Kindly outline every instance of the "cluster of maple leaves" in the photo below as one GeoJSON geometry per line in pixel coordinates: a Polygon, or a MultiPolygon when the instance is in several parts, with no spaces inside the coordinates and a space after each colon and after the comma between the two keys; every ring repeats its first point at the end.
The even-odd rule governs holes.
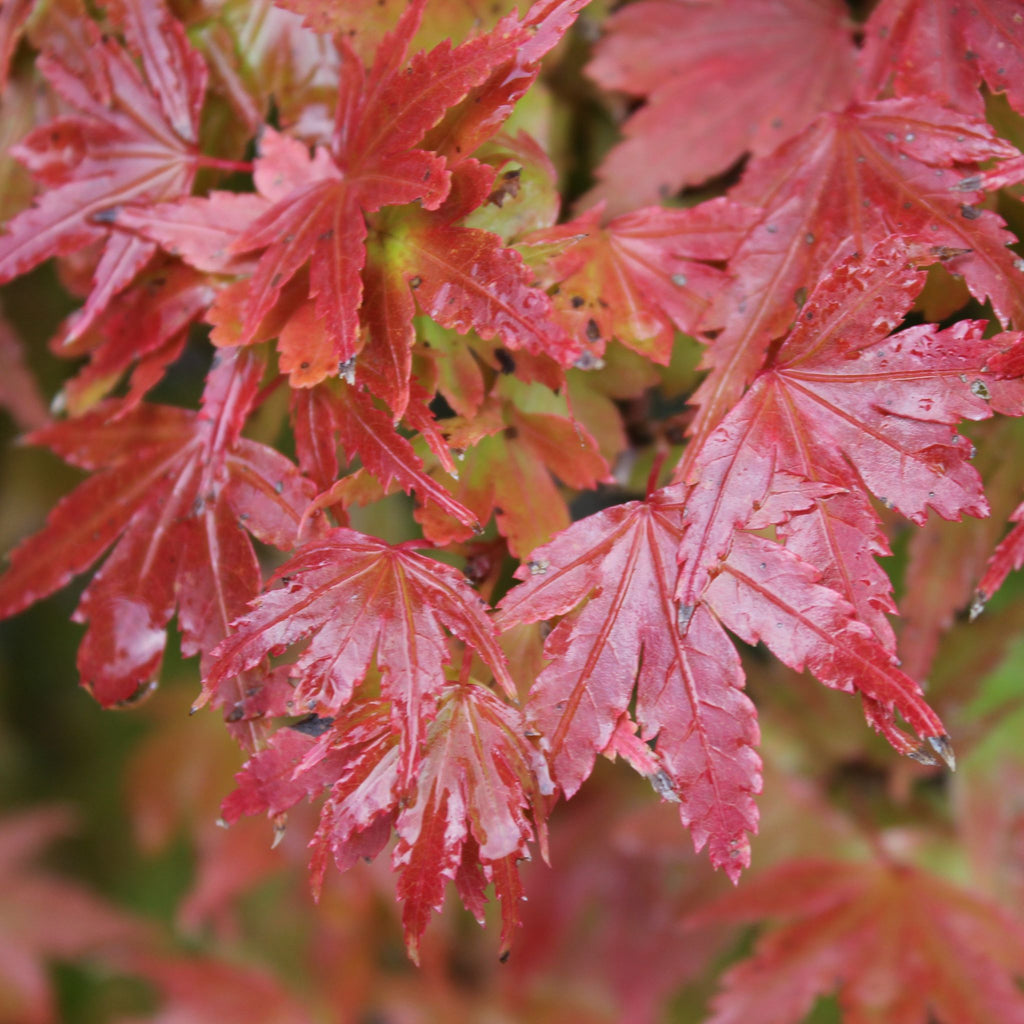
{"type": "MultiPolygon", "coordinates": [[[[523,894],[516,863],[546,848],[545,815],[587,781],[599,754],[624,757],[677,809],[695,844],[734,880],[749,863],[761,782],[757,718],[733,636],[860,698],[868,722],[899,751],[927,764],[954,761],[947,730],[897,660],[884,518],[987,516],[988,506],[960,421],[1024,414],[1024,261],[993,199],[1024,181],[1024,156],[986,120],[986,94],[1024,115],[1024,12],[1018,0],[880,0],[862,25],[832,0],[638,1],[608,17],[588,71],[594,82],[638,101],[576,211],[564,210],[546,147],[521,128],[545,57],[569,35],[586,0],[544,0],[488,21],[456,2],[327,3],[106,0],[97,23],[78,0],[52,0],[0,8],[0,61],[5,72],[25,31],[48,89],[34,124],[6,153],[32,173],[34,198],[2,213],[0,283],[57,256],[68,288],[83,299],[52,343],[58,353],[87,360],[60,393],[60,413],[28,436],[90,474],[14,552],[0,582],[0,615],[13,615],[102,561],[74,614],[87,628],[77,657],[82,683],[105,707],[135,702],[155,686],[173,617],[184,656],[200,655],[203,692],[250,755],[223,818],[267,813],[279,824],[306,797],[324,797],[311,847],[314,887],[332,859],[341,870],[390,848],[411,956],[450,882],[481,921],[489,885],[501,902],[504,950],[512,940],[523,894]],[[685,439],[661,437],[642,498],[626,501],[635,446],[623,410],[679,350],[679,331],[704,346],[685,439]],[[202,323],[215,349],[197,410],[148,401],[202,323]],[[392,543],[371,534],[365,510],[402,491],[421,539],[392,543]],[[574,519],[567,496],[602,485],[608,508],[574,519]],[[970,297],[990,305],[994,321],[949,318],[970,297]],[[919,314],[926,281],[939,281],[941,315],[919,314]]],[[[841,914],[889,895],[894,872],[820,864],[821,898],[778,876],[736,914],[841,914]]],[[[732,974],[715,1021],[746,1020],[776,953],[764,948],[732,974]]],[[[1024,523],[999,546],[978,589],[978,610],[1024,556],[1024,523]]],[[[796,1020],[815,992],[780,992],[772,1020],[796,1020]]],[[[935,996],[958,1021],[957,992],[935,996]]],[[[929,879],[900,881],[926,901],[929,879]]],[[[818,964],[821,991],[832,982],[832,966],[818,964]]],[[[866,950],[869,931],[845,922],[866,950]]]]}

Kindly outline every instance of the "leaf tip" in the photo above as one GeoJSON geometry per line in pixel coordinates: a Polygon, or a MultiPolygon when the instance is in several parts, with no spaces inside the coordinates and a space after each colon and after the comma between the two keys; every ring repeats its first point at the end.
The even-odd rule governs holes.
{"type": "Polygon", "coordinates": [[[956,758],[949,735],[943,735],[941,736],[932,736],[928,737],[928,741],[931,746],[951,771],[956,771],[956,758]]]}

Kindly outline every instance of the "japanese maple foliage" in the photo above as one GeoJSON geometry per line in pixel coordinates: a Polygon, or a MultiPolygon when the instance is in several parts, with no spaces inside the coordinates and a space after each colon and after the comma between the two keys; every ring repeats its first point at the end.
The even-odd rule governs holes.
{"type": "MultiPolygon", "coordinates": [[[[990,418],[1024,415],[1024,266],[1022,244],[1024,9],[1018,1],[639,0],[614,11],[578,0],[509,3],[271,0],[13,0],[0,5],[0,83],[22,134],[2,157],[0,180],[31,177],[32,200],[15,198],[0,238],[0,280],[16,298],[19,280],[51,259],[76,308],[46,327],[58,356],[86,359],[45,411],[26,372],[13,313],[0,334],[10,371],[0,397],[27,438],[88,474],[13,551],[0,580],[0,617],[17,614],[97,565],[73,616],[87,627],[77,655],[81,683],[105,707],[137,703],[158,685],[172,619],[202,679],[191,708],[215,707],[245,753],[222,819],[268,815],[276,841],[305,828],[314,893],[331,901],[330,862],[343,872],[388,851],[409,956],[430,971],[429,923],[452,882],[464,906],[483,923],[489,891],[500,904],[502,955],[512,947],[531,879],[520,865],[549,854],[548,831],[601,778],[599,755],[629,762],[732,883],[758,862],[755,837],[779,769],[784,701],[811,706],[796,673],[858,699],[870,727],[920,766],[891,767],[894,793],[950,768],[971,691],[931,690],[900,665],[899,581],[881,559],[910,550],[909,586],[929,580],[928,545],[906,535],[990,513],[984,481],[972,461],[990,418]],[[621,121],[621,138],[595,159],[597,96],[621,121]]],[[[767,1000],[772,1021],[796,1021],[835,985],[849,1020],[965,1022],[1023,1017],[1021,921],[910,859],[893,858],[876,835],[858,862],[838,848],[774,865],[743,903],[718,901],[693,922],[786,919],[726,974],[711,1019],[737,1021],[767,1000]],[[930,940],[922,904],[933,905],[941,936],[930,940]]],[[[934,603],[913,597],[912,670],[924,673],[967,588],[967,562],[934,603]]],[[[975,586],[974,616],[1024,561],[1024,505],[975,586]]],[[[210,884],[189,919],[215,916],[250,876],[234,886],[210,884]]],[[[132,966],[171,993],[193,968],[132,966]]],[[[827,761],[830,742],[808,727],[799,739],[827,761]]],[[[1013,508],[1007,469],[993,507],[1013,508]]]]}

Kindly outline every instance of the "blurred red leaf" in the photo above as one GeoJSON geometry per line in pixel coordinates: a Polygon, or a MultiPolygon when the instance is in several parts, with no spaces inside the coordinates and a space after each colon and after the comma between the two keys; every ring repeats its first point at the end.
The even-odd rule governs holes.
{"type": "Polygon", "coordinates": [[[948,4],[942,0],[884,0],[875,7],[865,26],[866,43],[859,59],[866,75],[862,90],[883,95],[934,95],[960,110],[983,114],[984,104],[979,88],[983,78],[991,92],[1005,92],[1013,107],[1024,113],[1024,18],[1016,0],[973,0],[968,4],[948,4]]]}
{"type": "Polygon", "coordinates": [[[755,921],[767,917],[782,920],[759,938],[753,956],[727,971],[708,1024],[740,1024],[755,1019],[764,1024],[797,1024],[811,1008],[815,997],[836,992],[844,1014],[852,1021],[884,1020],[888,1024],[918,1024],[929,1016],[941,1024],[973,1024],[980,1021],[1024,1022],[1024,999],[1018,981],[1024,974],[1024,927],[1001,908],[971,892],[914,867],[891,863],[806,860],[787,862],[746,883],[741,890],[713,903],[693,919],[701,921],[755,921]]]}
{"type": "Polygon", "coordinates": [[[843,106],[853,91],[855,51],[847,6],[834,0],[735,0],[685,3],[646,0],[613,14],[588,70],[601,86],[646,98],[646,104],[625,123],[623,140],[597,170],[602,182],[592,195],[609,200],[614,214],[666,198],[684,186],[698,184],[730,168],[747,150],[763,156],[802,130],[821,111],[843,106]],[[828,54],[827,61],[809,58],[815,54],[828,54]]]}
{"type": "Polygon", "coordinates": [[[64,809],[51,807],[32,810],[0,819],[0,1020],[21,1024],[46,1024],[57,1019],[47,962],[54,960],[72,960],[94,951],[128,946],[147,934],[143,926],[72,881],[30,863],[45,847],[72,830],[73,816],[64,809]]]}

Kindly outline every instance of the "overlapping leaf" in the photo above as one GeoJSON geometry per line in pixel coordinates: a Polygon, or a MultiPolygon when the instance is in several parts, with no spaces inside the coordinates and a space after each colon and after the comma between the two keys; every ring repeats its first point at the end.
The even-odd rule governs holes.
{"type": "Polygon", "coordinates": [[[554,319],[551,301],[545,291],[532,285],[533,275],[516,249],[505,247],[500,237],[489,231],[462,226],[459,221],[487,200],[493,179],[493,170],[469,160],[453,173],[453,195],[437,213],[404,210],[398,215],[377,221],[371,254],[374,289],[364,315],[371,344],[393,355],[384,365],[397,368],[384,377],[388,391],[384,396],[398,413],[406,397],[402,375],[408,363],[414,305],[441,325],[464,334],[471,329],[484,339],[498,337],[509,349],[549,355],[564,365],[571,365],[581,348],[554,319]]]}
{"type": "Polygon", "coordinates": [[[445,683],[444,669],[451,661],[453,636],[478,653],[506,693],[515,693],[505,660],[479,598],[456,570],[403,546],[394,547],[353,530],[337,528],[321,540],[306,545],[274,575],[285,585],[261,595],[251,612],[237,620],[232,635],[216,648],[216,661],[206,679],[204,693],[215,692],[224,682],[308,637],[309,642],[289,671],[296,682],[294,705],[330,715],[345,705],[373,665],[380,671],[382,694],[391,704],[392,729],[402,737],[401,772],[404,783],[413,776],[427,726],[435,715],[437,694],[445,683]]]}
{"type": "MultiPolygon", "coordinates": [[[[1024,384],[998,366],[1002,351],[1020,338],[1016,333],[984,338],[984,323],[962,321],[942,332],[926,325],[886,336],[923,286],[924,273],[912,266],[910,253],[898,239],[891,239],[864,257],[855,256],[825,278],[803,308],[800,320],[751,389],[704,446],[688,479],[694,484],[683,570],[676,596],[686,605],[696,604],[717,561],[727,553],[731,530],[744,525],[761,504],[785,504],[803,514],[775,518],[789,548],[821,571],[822,582],[839,592],[889,649],[895,645],[885,613],[893,610],[888,579],[873,558],[888,551],[863,488],[916,522],[923,522],[929,507],[948,519],[988,514],[980,477],[969,463],[971,445],[954,431],[960,419],[985,419],[995,411],[1018,416],[1024,408],[1024,384]],[[814,496],[784,490],[791,479],[813,482],[824,489],[814,496]]],[[[761,520],[773,520],[762,508],[761,520]]]]}
{"type": "Polygon", "coordinates": [[[996,411],[1017,415],[1024,409],[1024,387],[1006,350],[1020,335],[983,336],[983,325],[966,321],[944,331],[922,326],[886,337],[893,322],[912,302],[924,281],[904,246],[893,239],[866,257],[855,256],[824,281],[804,307],[802,319],[738,407],[705,444],[687,481],[636,503],[583,520],[537,551],[517,575],[525,582],[502,601],[502,625],[564,616],[544,645],[551,662],[538,677],[527,707],[528,720],[542,733],[557,783],[570,795],[590,772],[596,753],[608,747],[636,689],[636,715],[643,740],[655,741],[658,761],[681,800],[698,845],[710,834],[714,863],[727,866],[754,823],[749,794],[756,789],[756,770],[736,756],[737,747],[754,743],[753,710],[736,694],[743,680],[721,625],[750,643],[764,642],[790,668],[811,670],[824,684],[861,695],[870,721],[900,750],[918,758],[949,757],[942,725],[923,700],[918,686],[895,666],[892,632],[884,613],[893,609],[887,580],[872,556],[886,552],[877,520],[862,487],[918,522],[930,507],[947,518],[987,512],[980,479],[969,463],[969,445],[953,431],[961,418],[981,419],[996,411]],[[743,531],[775,525],[786,547],[743,531]],[[734,704],[728,725],[707,710],[724,706],[723,686],[734,704]],[[927,746],[899,729],[896,712],[927,746]],[[698,735],[703,745],[687,748],[684,741],[698,735]]]}
{"type": "Polygon", "coordinates": [[[472,682],[438,687],[436,711],[416,753],[414,772],[403,771],[401,753],[415,727],[407,717],[396,718],[386,701],[366,700],[343,707],[336,718],[317,718],[317,740],[299,730],[283,729],[271,739],[268,749],[254,756],[238,776],[238,788],[225,800],[224,815],[229,822],[252,812],[279,815],[302,799],[328,791],[313,846],[313,884],[317,891],[329,860],[345,871],[360,858],[378,856],[394,830],[399,838],[393,853],[409,954],[418,962],[419,943],[432,911],[442,909],[447,882],[454,881],[463,902],[482,923],[486,884],[493,883],[502,905],[502,949],[507,950],[519,918],[518,905],[523,896],[514,862],[527,857],[536,832],[527,815],[531,812],[543,843],[542,794],[550,791],[542,758],[523,738],[521,715],[482,686],[472,682]]]}
{"type": "Polygon", "coordinates": [[[415,493],[421,503],[431,505],[438,512],[453,518],[471,530],[480,526],[476,513],[456,500],[446,488],[423,470],[423,464],[410,442],[396,431],[388,416],[374,406],[370,398],[355,387],[340,381],[325,382],[314,392],[299,392],[293,401],[293,422],[303,424],[296,431],[303,439],[303,449],[309,463],[323,462],[326,475],[330,475],[325,492],[317,501],[318,507],[344,501],[344,494],[353,477],[344,477],[335,484],[337,465],[335,457],[333,474],[327,466],[333,455],[325,452],[318,454],[314,449],[330,445],[336,435],[350,459],[360,458],[364,468],[376,477],[386,490],[395,481],[406,493],[415,493]]]}
{"type": "MultiPolygon", "coordinates": [[[[462,453],[457,464],[458,477],[450,483],[453,495],[473,513],[479,523],[486,524],[494,516],[499,533],[507,539],[510,552],[519,559],[569,525],[570,513],[565,499],[552,476],[573,488],[590,488],[609,477],[608,468],[591,434],[570,416],[564,402],[555,399],[538,408],[529,408],[530,391],[514,383],[494,388],[498,393],[472,419],[452,418],[445,425],[449,444],[462,453]]],[[[450,515],[437,502],[416,512],[426,535],[439,544],[468,538],[466,522],[450,515]]]]}
{"type": "Polygon", "coordinates": [[[840,247],[850,242],[862,254],[890,234],[956,255],[948,264],[979,299],[989,298],[1000,320],[1024,323],[1024,276],[1007,244],[1013,239],[996,214],[973,205],[979,193],[963,190],[963,168],[1012,157],[1017,151],[996,137],[987,124],[915,97],[852,105],[844,112],[822,115],[799,136],[772,155],[752,163],[740,185],[730,193],[736,201],[763,208],[764,216],[740,244],[730,268],[735,280],[707,325],[724,327],[708,351],[707,361],[711,371],[694,398],[700,404],[698,438],[719,422],[760,367],[770,340],[786,332],[818,278],[841,256],[840,247]]]}
{"type": "Polygon", "coordinates": [[[188,194],[196,171],[199,114],[206,86],[206,68],[163,3],[132,0],[123,5],[127,49],[112,39],[101,39],[93,21],[81,22],[89,43],[80,51],[89,63],[88,74],[68,66],[57,52],[43,54],[38,62],[53,89],[79,113],[57,119],[32,131],[17,147],[16,153],[46,188],[33,208],[12,219],[0,239],[0,281],[11,280],[51,256],[69,254],[91,243],[106,243],[93,276],[93,288],[73,333],[81,333],[156,251],[151,241],[109,228],[110,210],[126,202],[158,202],[188,194]],[[138,70],[129,53],[139,54],[144,74],[138,70]]]}
{"type": "Polygon", "coordinates": [[[693,334],[726,280],[724,273],[708,263],[730,258],[744,230],[755,222],[757,213],[719,198],[691,209],[669,210],[651,207],[620,216],[601,226],[603,207],[597,207],[555,228],[535,232],[522,241],[525,246],[568,246],[544,262],[543,283],[558,286],[556,305],[560,316],[569,323],[579,346],[600,357],[606,342],[614,338],[656,362],[668,363],[676,329],[693,334]]]}
{"type": "Polygon", "coordinates": [[[609,201],[614,214],[643,206],[724,172],[748,150],[763,156],[804,128],[819,112],[843,106],[854,88],[855,50],[846,6],[833,0],[730,0],[724,3],[676,3],[665,0],[649,0],[623,9],[608,20],[608,34],[598,47],[588,72],[603,86],[647,99],[647,103],[624,124],[625,140],[616,147],[598,170],[602,183],[593,195],[609,201]],[[811,55],[828,53],[828,60],[815,60],[811,55]]]}
{"type": "Polygon", "coordinates": [[[935,95],[961,111],[982,114],[984,107],[979,87],[983,78],[991,92],[1004,92],[1018,111],[1024,110],[1024,19],[1017,0],[977,0],[964,4],[949,4],[941,0],[883,0],[872,12],[865,27],[866,43],[860,59],[865,74],[861,89],[864,94],[935,95]]]}
{"type": "Polygon", "coordinates": [[[299,523],[313,490],[287,458],[271,449],[238,436],[258,390],[263,363],[251,354],[232,354],[211,371],[200,413],[143,403],[117,417],[118,406],[102,406],[84,416],[43,428],[29,439],[47,445],[74,465],[96,472],[56,506],[44,528],[13,551],[10,567],[0,579],[0,615],[11,615],[52,592],[96,561],[116,541],[115,548],[82,596],[75,618],[90,623],[77,658],[82,681],[105,706],[142,696],[151,684],[162,658],[167,623],[177,608],[184,654],[208,653],[259,589],[261,577],[248,532],[263,542],[286,548],[296,543],[299,523]]]}

